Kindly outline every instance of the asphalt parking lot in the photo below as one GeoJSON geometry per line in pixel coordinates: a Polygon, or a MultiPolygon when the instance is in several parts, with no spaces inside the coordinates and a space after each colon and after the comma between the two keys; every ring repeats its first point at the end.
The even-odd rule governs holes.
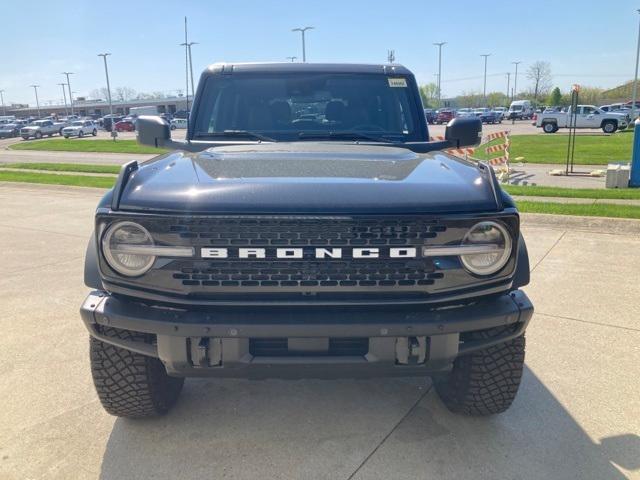
{"type": "Polygon", "coordinates": [[[262,381],[189,379],[177,408],[163,418],[141,421],[119,420],[104,413],[96,397],[89,372],[87,334],[79,319],[78,308],[87,291],[82,282],[83,255],[92,227],[92,213],[101,191],[88,189],[0,184],[0,323],[0,479],[53,478],[146,479],[150,478],[307,479],[605,479],[640,478],[640,325],[640,282],[640,222],[573,219],[555,222],[532,215],[524,218],[524,230],[531,256],[532,284],[526,289],[538,311],[528,329],[526,370],[519,396],[507,414],[488,418],[470,418],[450,414],[438,400],[428,379],[262,381]]]}

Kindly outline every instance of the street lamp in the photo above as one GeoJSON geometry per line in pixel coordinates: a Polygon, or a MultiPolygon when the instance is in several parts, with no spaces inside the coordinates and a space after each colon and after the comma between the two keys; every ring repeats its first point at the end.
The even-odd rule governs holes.
{"type": "Polygon", "coordinates": [[[437,43],[433,43],[433,45],[438,47],[438,61],[437,88],[438,102],[438,106],[441,106],[441,58],[442,46],[446,44],[448,42],[435,42],[437,43]]]}
{"type": "MultiPolygon", "coordinates": [[[[632,101],[632,116],[635,120],[636,116],[636,109],[637,91],[638,73],[638,69],[640,57],[640,22],[639,24],[639,29],[637,47],[636,60],[634,82],[633,86],[632,101]]],[[[640,9],[638,9],[637,12],[640,13],[640,9]]]]}
{"type": "Polygon", "coordinates": [[[188,56],[188,62],[190,71],[190,75],[191,91],[193,97],[195,94],[193,75],[192,61],[191,48],[192,45],[198,44],[198,42],[192,42],[186,43],[186,42],[179,45],[181,46],[185,46],[187,50],[188,56]]]}
{"type": "Polygon", "coordinates": [[[67,104],[65,86],[67,85],[64,83],[58,83],[58,85],[62,87],[63,96],[65,111],[65,116],[68,116],[69,112],[68,114],[67,104]]]}
{"type": "Polygon", "coordinates": [[[107,57],[111,55],[110,53],[103,53],[97,55],[103,58],[104,64],[105,72],[107,87],[107,91],[110,113],[111,131],[111,135],[114,141],[116,140],[117,134],[114,123],[112,100],[110,89],[109,73],[108,72],[107,57]]]}
{"type": "Polygon", "coordinates": [[[4,102],[4,98],[3,96],[4,90],[0,90],[0,100],[3,112],[3,115],[6,115],[6,108],[4,102]]]}
{"type": "Polygon", "coordinates": [[[287,56],[286,58],[292,62],[292,63],[298,58],[295,56],[287,56]]]}
{"type": "Polygon", "coordinates": [[[75,73],[73,72],[62,72],[63,75],[66,75],[67,81],[67,85],[69,93],[69,100],[71,112],[72,116],[74,114],[74,110],[73,97],[70,84],[69,76],[75,73]]]}
{"type": "Polygon", "coordinates": [[[306,26],[308,27],[299,28],[295,28],[290,31],[294,32],[298,32],[297,31],[301,32],[302,44],[302,61],[306,63],[306,53],[305,36],[305,32],[308,30],[314,29],[314,27],[312,26],[306,26]]]}
{"type": "Polygon", "coordinates": [[[515,95],[517,95],[517,83],[518,69],[518,65],[523,62],[520,61],[513,61],[515,62],[510,62],[515,65],[515,66],[514,86],[512,100],[515,100],[515,95]]]}
{"type": "Polygon", "coordinates": [[[487,68],[487,60],[490,55],[491,57],[491,53],[487,54],[482,54],[479,56],[484,57],[484,75],[483,92],[483,96],[485,104],[487,99],[486,96],[486,88],[487,68]]]}
{"type": "Polygon", "coordinates": [[[35,95],[37,108],[38,116],[39,119],[41,115],[40,110],[39,101],[38,97],[37,88],[41,86],[38,85],[30,85],[30,87],[34,88],[35,95]]]}

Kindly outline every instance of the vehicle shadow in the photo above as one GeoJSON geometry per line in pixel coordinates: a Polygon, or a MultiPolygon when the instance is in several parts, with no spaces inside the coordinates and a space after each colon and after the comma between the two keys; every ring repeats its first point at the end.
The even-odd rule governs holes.
{"type": "Polygon", "coordinates": [[[360,470],[356,478],[524,478],[556,479],[568,478],[619,479],[626,478],[612,463],[628,470],[640,469],[640,437],[631,433],[593,441],[530,369],[526,369],[520,395],[507,414],[485,418],[471,418],[451,414],[442,406],[427,380],[417,379],[262,381],[230,380],[188,380],[179,405],[167,416],[157,419],[138,421],[118,419],[115,423],[106,447],[101,468],[101,479],[192,478],[236,478],[347,479],[376,448],[383,443],[360,470]]]}

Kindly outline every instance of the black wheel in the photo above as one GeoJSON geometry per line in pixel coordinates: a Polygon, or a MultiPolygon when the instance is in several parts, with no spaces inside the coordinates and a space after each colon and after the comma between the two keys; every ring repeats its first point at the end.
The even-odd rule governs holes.
{"type": "Polygon", "coordinates": [[[614,121],[607,121],[609,120],[602,122],[602,127],[601,127],[604,133],[610,134],[614,133],[617,129],[617,123],[614,121]]]}
{"type": "Polygon", "coordinates": [[[26,136],[22,136],[23,140],[29,140],[30,137],[26,136]]]}
{"type": "Polygon", "coordinates": [[[175,125],[171,125],[170,128],[171,130],[175,130],[176,128],[176,126],[175,125]]]}
{"type": "Polygon", "coordinates": [[[81,138],[85,135],[84,134],[82,130],[81,129],[78,133],[78,137],[81,138]]]}
{"type": "MultiPolygon", "coordinates": [[[[525,355],[525,340],[524,334],[512,340],[480,351],[458,357],[454,363],[453,370],[445,377],[437,380],[435,384],[439,396],[450,411],[470,415],[491,415],[506,411],[511,405],[516,396],[521,381],[525,355]]],[[[468,340],[486,339],[504,334],[514,327],[499,327],[493,329],[463,334],[462,338],[468,340]]]]}
{"type": "Polygon", "coordinates": [[[37,139],[41,139],[43,135],[42,134],[42,133],[38,131],[38,132],[35,133],[35,138],[37,139]]]}
{"type": "Polygon", "coordinates": [[[64,135],[64,137],[65,139],[69,139],[69,135],[64,135]]]}
{"type": "Polygon", "coordinates": [[[92,132],[92,136],[95,136],[93,137],[97,136],[97,129],[94,129],[92,132]]]}
{"type": "MultiPolygon", "coordinates": [[[[90,337],[90,346],[91,371],[95,387],[102,405],[108,413],[119,417],[140,418],[164,414],[176,403],[184,383],[184,378],[169,377],[160,360],[128,351],[100,341],[90,337]]],[[[109,336],[129,340],[150,342],[149,335],[123,330],[106,328],[102,332],[109,336]]]]}
{"type": "Polygon", "coordinates": [[[555,133],[557,130],[558,129],[556,124],[552,123],[546,123],[542,125],[543,131],[546,133],[555,133]]]}

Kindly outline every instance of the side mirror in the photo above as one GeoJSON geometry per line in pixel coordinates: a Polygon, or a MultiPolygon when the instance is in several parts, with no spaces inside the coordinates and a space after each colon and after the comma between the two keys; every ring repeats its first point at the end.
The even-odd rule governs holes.
{"type": "Polygon", "coordinates": [[[160,148],[181,148],[181,142],[176,142],[171,140],[170,126],[168,122],[159,116],[145,116],[137,117],[136,132],[137,130],[137,140],[139,144],[160,148]]]}
{"type": "Polygon", "coordinates": [[[479,145],[482,137],[482,121],[476,117],[457,117],[450,121],[447,125],[445,133],[445,140],[452,144],[454,148],[458,148],[479,145]]]}

